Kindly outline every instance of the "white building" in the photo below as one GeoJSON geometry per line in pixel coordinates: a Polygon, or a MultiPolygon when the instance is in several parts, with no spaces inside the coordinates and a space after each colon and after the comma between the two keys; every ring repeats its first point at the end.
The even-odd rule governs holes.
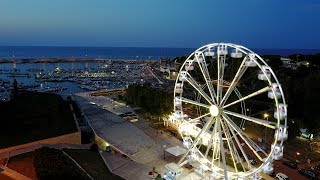
{"type": "Polygon", "coordinates": [[[166,77],[164,78],[171,80],[175,80],[177,76],[178,72],[175,67],[169,66],[165,66],[167,67],[160,67],[160,72],[163,72],[161,73],[166,74],[166,77]]]}
{"type": "Polygon", "coordinates": [[[304,66],[309,67],[310,66],[310,62],[308,61],[301,61],[296,63],[298,67],[299,66],[304,66]]]}
{"type": "Polygon", "coordinates": [[[281,57],[280,60],[282,61],[283,65],[283,67],[293,69],[297,69],[297,65],[294,61],[289,58],[287,58],[281,57]]]}

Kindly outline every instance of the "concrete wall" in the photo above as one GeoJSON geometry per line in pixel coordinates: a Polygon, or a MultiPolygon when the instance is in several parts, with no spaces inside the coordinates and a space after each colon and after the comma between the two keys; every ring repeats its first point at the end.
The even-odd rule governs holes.
{"type": "Polygon", "coordinates": [[[81,132],[75,132],[73,133],[72,133],[64,135],[46,139],[41,140],[32,142],[25,144],[15,146],[7,147],[9,148],[0,149],[0,157],[6,154],[11,157],[11,156],[13,156],[13,151],[15,155],[21,154],[25,152],[29,152],[35,149],[40,145],[44,145],[48,144],[52,145],[53,144],[81,144],[81,132]]]}

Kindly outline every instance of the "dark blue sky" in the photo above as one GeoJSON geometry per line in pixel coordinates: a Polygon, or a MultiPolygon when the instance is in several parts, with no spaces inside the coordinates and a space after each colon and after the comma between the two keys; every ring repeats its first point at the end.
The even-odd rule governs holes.
{"type": "Polygon", "coordinates": [[[212,42],[228,42],[239,43],[252,48],[311,48],[320,49],[320,0],[222,0],[218,1],[210,0],[187,0],[181,1],[173,0],[54,0],[0,0],[0,45],[37,45],[60,46],[101,46],[150,47],[197,47],[212,42]]]}

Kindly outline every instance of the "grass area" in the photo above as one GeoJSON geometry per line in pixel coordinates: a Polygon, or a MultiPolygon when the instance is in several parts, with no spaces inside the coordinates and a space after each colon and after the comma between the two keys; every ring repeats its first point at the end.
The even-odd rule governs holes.
{"type": "Polygon", "coordinates": [[[33,152],[29,152],[31,153],[27,153],[15,156],[10,158],[7,167],[8,167],[13,170],[18,172],[34,180],[39,178],[37,178],[37,177],[33,163],[33,159],[34,155],[33,152]]]}
{"type": "Polygon", "coordinates": [[[101,157],[97,151],[84,150],[70,149],[65,149],[62,151],[64,151],[77,161],[80,165],[83,168],[96,180],[109,179],[118,180],[122,180],[122,178],[115,175],[111,173],[105,165],[101,157]]]}
{"type": "Polygon", "coordinates": [[[58,95],[45,93],[29,92],[22,92],[15,100],[8,102],[1,102],[0,105],[1,122],[0,137],[0,148],[4,148],[17,145],[53,137],[78,131],[72,115],[69,103],[65,101],[58,95]]]}

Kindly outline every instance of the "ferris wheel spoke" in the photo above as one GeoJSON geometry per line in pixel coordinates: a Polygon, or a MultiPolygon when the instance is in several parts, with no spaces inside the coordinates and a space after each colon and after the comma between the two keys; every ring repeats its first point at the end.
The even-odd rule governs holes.
{"type": "MultiPolygon", "coordinates": [[[[228,130],[229,131],[229,135],[232,139],[233,137],[233,140],[231,142],[233,149],[233,154],[234,152],[233,156],[235,156],[239,161],[244,171],[245,169],[245,165],[244,165],[241,157],[240,156],[239,152],[237,150],[237,145],[236,147],[235,142],[238,146],[241,152],[242,152],[245,150],[241,151],[242,146],[241,148],[241,144],[237,137],[234,138],[232,134],[231,135],[232,131],[231,126],[230,128],[227,122],[225,122],[225,126],[228,130]],[[234,140],[237,139],[239,143],[238,143],[234,140]]],[[[245,156],[244,155],[244,159],[248,164],[248,160],[250,160],[245,156]],[[245,159],[246,158],[248,159],[245,159]]],[[[248,165],[248,169],[249,168],[252,166],[248,165]]]]}
{"type": "Polygon", "coordinates": [[[205,80],[208,87],[208,89],[212,99],[213,99],[214,104],[216,104],[216,99],[217,99],[215,91],[213,87],[212,82],[210,76],[210,74],[207,68],[207,65],[205,61],[205,58],[202,52],[201,54],[203,61],[200,61],[198,56],[197,55],[195,56],[199,65],[201,71],[203,75],[205,80]]]}
{"type": "Polygon", "coordinates": [[[217,142],[218,141],[217,136],[217,123],[215,123],[213,131],[213,133],[211,134],[213,138],[213,144],[214,142],[213,146],[212,161],[211,160],[212,165],[211,163],[212,167],[210,168],[214,168],[213,167],[215,160],[217,160],[218,155],[218,151],[217,142]]]}
{"type": "Polygon", "coordinates": [[[247,57],[247,55],[243,60],[236,74],[228,88],[226,92],[221,101],[221,105],[224,105],[225,102],[228,98],[234,89],[234,88],[244,73],[246,69],[244,65],[246,61],[247,57]]]}
{"type": "Polygon", "coordinates": [[[264,161],[263,160],[259,154],[257,153],[258,147],[257,149],[258,145],[255,144],[250,138],[246,136],[239,127],[235,124],[234,123],[226,114],[222,114],[222,115],[225,119],[226,121],[237,133],[244,141],[246,145],[247,145],[260,161],[264,161]],[[249,138],[250,139],[250,143],[249,140],[249,138]],[[255,147],[252,146],[254,145],[255,147]]]}
{"type": "Polygon", "coordinates": [[[222,157],[223,164],[224,170],[224,178],[227,179],[228,179],[227,176],[228,178],[227,174],[228,176],[227,171],[226,162],[225,151],[223,143],[222,134],[221,127],[220,122],[221,124],[221,119],[219,116],[217,122],[216,120],[218,129],[219,142],[220,146],[220,150],[222,157]]]}
{"type": "Polygon", "coordinates": [[[211,147],[213,143],[212,143],[214,139],[216,133],[215,132],[215,128],[217,123],[216,122],[213,128],[213,132],[212,130],[210,139],[208,143],[207,149],[205,153],[205,157],[207,157],[210,150],[211,149],[213,149],[211,147]]]}
{"type": "Polygon", "coordinates": [[[201,130],[195,139],[192,144],[187,151],[179,161],[178,164],[181,164],[188,154],[189,154],[190,150],[194,148],[198,143],[201,138],[203,133],[206,132],[207,128],[208,130],[209,125],[211,125],[214,118],[213,115],[206,123],[201,130]]]}
{"type": "Polygon", "coordinates": [[[236,164],[236,161],[234,155],[236,153],[232,152],[235,150],[232,148],[232,144],[230,143],[233,143],[232,138],[231,138],[229,130],[225,126],[223,121],[221,121],[221,126],[225,134],[227,141],[227,142],[231,156],[235,170],[236,170],[237,173],[238,171],[236,164]]]}
{"type": "Polygon", "coordinates": [[[188,72],[188,77],[185,78],[188,83],[196,89],[199,93],[200,94],[212,105],[213,105],[213,101],[202,89],[197,83],[190,75],[188,72]]]}
{"type": "Polygon", "coordinates": [[[271,89],[269,88],[271,87],[267,86],[255,92],[241,98],[235,101],[224,106],[222,107],[225,108],[226,108],[230,106],[245,100],[258,95],[266,92],[271,89]]]}
{"type": "Polygon", "coordinates": [[[181,100],[183,102],[184,102],[195,105],[201,106],[206,108],[210,108],[210,106],[196,101],[191,100],[187,98],[182,97],[178,99],[181,100]]]}
{"type": "Polygon", "coordinates": [[[220,89],[219,91],[220,87],[219,89],[220,85],[220,55],[218,52],[217,59],[217,89],[216,87],[217,90],[217,94],[216,92],[217,96],[217,103],[219,103],[220,97],[220,89]]]}
{"type": "Polygon", "coordinates": [[[208,113],[206,114],[205,114],[196,118],[192,119],[189,120],[189,123],[197,122],[199,119],[206,117],[212,114],[208,113]]]}
{"type": "MultiPolygon", "coordinates": [[[[226,126],[228,126],[228,130],[229,129],[241,152],[244,157],[245,160],[247,164],[249,169],[253,168],[252,167],[251,163],[250,163],[249,159],[246,154],[242,146],[241,145],[240,141],[237,136],[230,124],[225,121],[226,126]]],[[[241,159],[240,156],[238,152],[236,152],[237,155],[239,159],[241,159]]],[[[243,164],[241,160],[240,162],[242,166],[243,168],[244,169],[245,169],[243,164]]]]}
{"type": "Polygon", "coordinates": [[[225,110],[224,109],[224,113],[229,115],[250,121],[254,123],[262,125],[266,127],[273,128],[271,129],[276,129],[276,125],[278,125],[274,122],[268,121],[261,119],[252,117],[237,113],[225,110]]]}
{"type": "Polygon", "coordinates": [[[217,98],[220,105],[221,103],[221,102],[223,94],[222,94],[224,79],[223,81],[224,75],[225,63],[226,59],[226,55],[218,55],[217,64],[218,68],[218,72],[217,87],[217,98]]]}

